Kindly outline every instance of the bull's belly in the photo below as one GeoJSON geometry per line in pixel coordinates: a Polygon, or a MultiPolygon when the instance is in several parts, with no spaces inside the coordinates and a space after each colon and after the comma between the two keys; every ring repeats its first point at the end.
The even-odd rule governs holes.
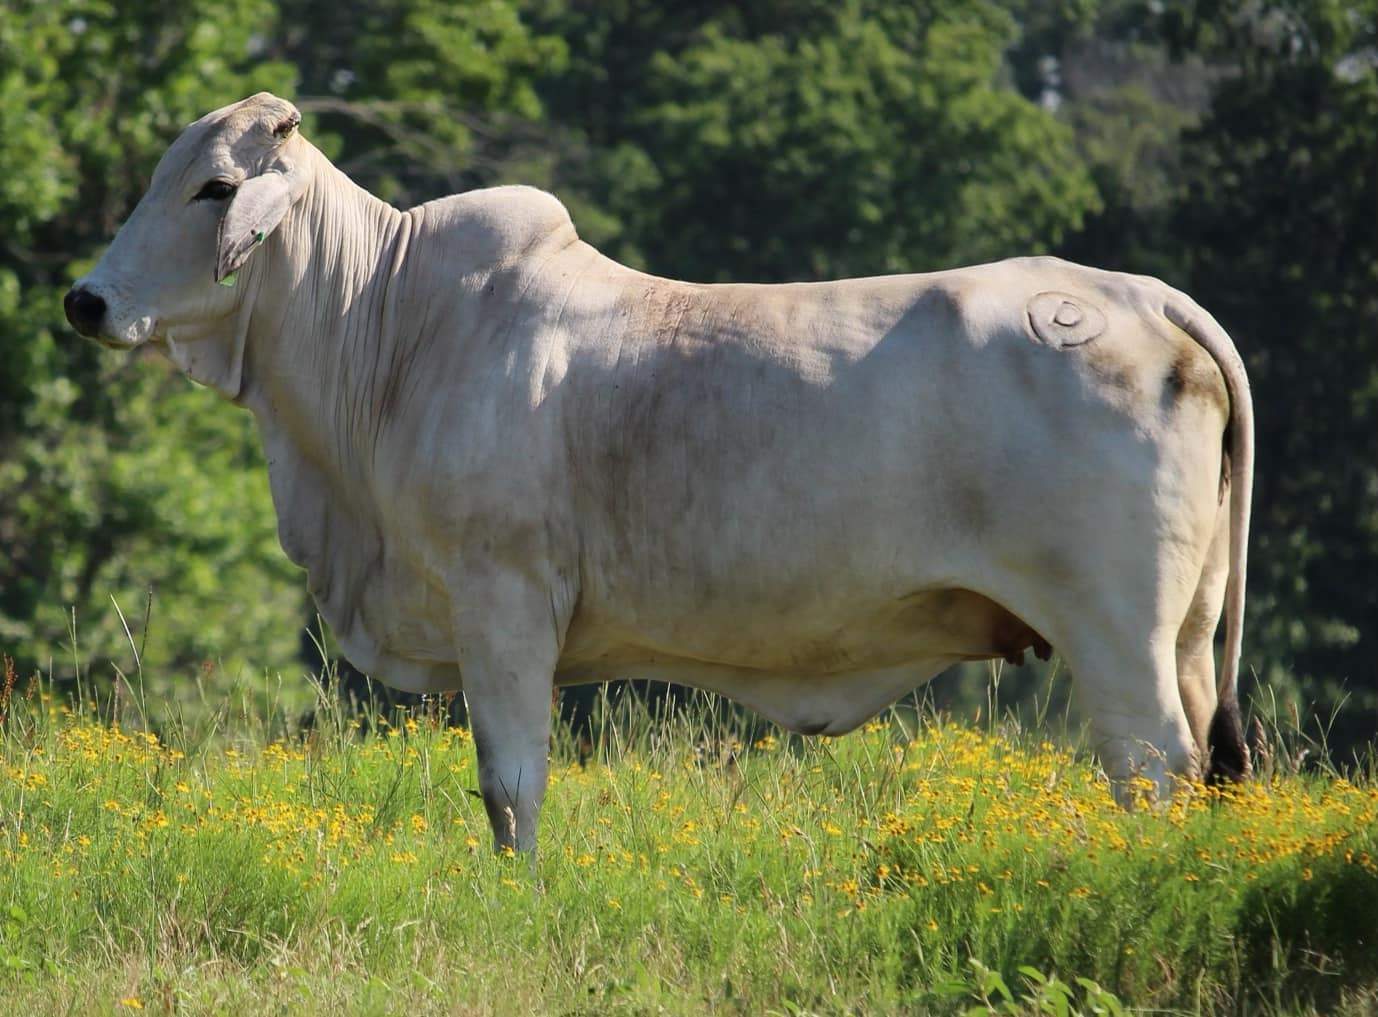
{"type": "Polygon", "coordinates": [[[795,612],[727,610],[659,620],[641,615],[635,630],[620,627],[599,619],[575,615],[555,679],[562,685],[629,677],[666,680],[719,692],[754,709],[787,728],[812,733],[838,733],[851,729],[957,660],[1000,658],[1018,659],[1029,647],[1046,656],[1047,645],[1029,626],[990,599],[963,589],[943,589],[916,593],[882,604],[870,604],[826,615],[815,605],[803,605],[795,612]]]}

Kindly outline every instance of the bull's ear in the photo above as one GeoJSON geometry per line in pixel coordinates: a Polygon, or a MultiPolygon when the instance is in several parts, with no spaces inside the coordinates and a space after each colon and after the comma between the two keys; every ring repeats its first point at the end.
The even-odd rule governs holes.
{"type": "Polygon", "coordinates": [[[247,180],[239,186],[219,224],[214,278],[217,283],[223,282],[241,267],[255,248],[278,226],[293,201],[288,177],[281,172],[269,171],[247,180]]]}

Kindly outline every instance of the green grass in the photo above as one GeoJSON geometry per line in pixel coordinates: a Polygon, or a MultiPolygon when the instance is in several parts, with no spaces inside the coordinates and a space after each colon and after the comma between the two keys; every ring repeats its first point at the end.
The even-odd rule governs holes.
{"type": "Polygon", "coordinates": [[[658,722],[629,710],[608,722],[587,766],[559,746],[535,863],[492,855],[467,735],[420,720],[368,738],[330,709],[304,734],[254,715],[192,731],[173,725],[155,738],[137,723],[116,729],[36,695],[10,703],[0,761],[0,994],[14,1014],[197,1013],[728,1013],[1059,1012],[1368,1013],[1378,1007],[1378,787],[1370,774],[1278,775],[1221,798],[1196,790],[1161,808],[1122,813],[1087,760],[1019,730],[983,731],[897,716],[844,739],[734,741],[732,728],[683,717],[658,722]]]}

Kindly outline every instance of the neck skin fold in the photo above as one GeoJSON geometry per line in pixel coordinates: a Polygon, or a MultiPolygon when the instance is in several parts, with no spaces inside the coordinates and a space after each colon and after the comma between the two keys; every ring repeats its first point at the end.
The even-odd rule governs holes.
{"type": "Polygon", "coordinates": [[[243,377],[237,400],[255,413],[261,424],[287,429],[317,466],[340,469],[370,462],[379,427],[378,405],[389,389],[389,367],[396,362],[400,339],[389,298],[398,289],[414,218],[365,192],[329,163],[314,147],[304,143],[299,169],[311,183],[277,230],[251,261],[253,272],[245,293],[243,377]]]}

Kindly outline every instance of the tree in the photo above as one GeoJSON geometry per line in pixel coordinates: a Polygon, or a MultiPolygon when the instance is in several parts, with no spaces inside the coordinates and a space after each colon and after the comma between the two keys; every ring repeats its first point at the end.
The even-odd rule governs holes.
{"type": "Polygon", "coordinates": [[[1250,654],[1266,684],[1325,711],[1348,690],[1358,699],[1340,716],[1335,735],[1341,744],[1371,735],[1373,710],[1378,703],[1378,407],[1378,138],[1378,4],[1313,1],[1272,7],[1202,2],[1170,10],[1173,39],[1229,61],[1233,70],[1217,87],[1209,115],[1183,141],[1186,187],[1173,219],[1173,232],[1187,258],[1190,287],[1235,336],[1250,370],[1256,406],[1259,450],[1253,554],[1250,654]]]}
{"type": "Polygon", "coordinates": [[[515,4],[485,0],[371,0],[346,6],[320,0],[281,0],[283,31],[273,43],[273,53],[299,69],[299,99],[305,113],[315,113],[313,138],[352,178],[384,199],[403,207],[508,177],[509,164],[549,142],[539,128],[543,110],[534,88],[536,74],[558,72],[565,55],[563,40],[535,31],[523,21],[515,4]]]}
{"type": "Polygon", "coordinates": [[[296,641],[274,621],[299,616],[300,585],[279,555],[270,552],[271,512],[250,424],[159,366],[113,358],[72,335],[62,318],[61,295],[108,239],[140,194],[165,144],[181,127],[234,94],[291,87],[292,69],[260,59],[261,32],[272,25],[272,5],[264,0],[228,0],[212,9],[161,2],[100,4],[30,0],[0,8],[0,219],[0,353],[7,367],[0,375],[0,648],[27,669],[51,663],[67,676],[87,661],[119,660],[128,670],[131,654],[112,597],[120,601],[138,642],[150,590],[152,622],[144,648],[169,683],[208,657],[288,664],[296,641]],[[80,664],[74,662],[69,631],[75,623],[80,664]]]}
{"type": "Polygon", "coordinates": [[[927,269],[1048,250],[1098,204],[1095,189],[1071,145],[1071,130],[1011,88],[1002,55],[1016,36],[1017,24],[998,4],[779,3],[752,5],[701,4],[684,7],[626,4],[611,14],[574,6],[546,14],[549,26],[570,41],[570,67],[541,88],[551,117],[584,141],[592,154],[566,164],[567,175],[621,226],[613,252],[666,273],[703,281],[817,278],[927,269]]]}
{"type": "Polygon", "coordinates": [[[154,591],[146,654],[170,683],[210,658],[292,672],[306,602],[300,577],[279,552],[252,420],[151,362],[101,353],[67,331],[60,294],[90,264],[142,192],[156,158],[186,121],[262,87],[297,98],[310,136],[363,185],[402,206],[487,183],[525,182],[552,188],[569,206],[582,236],[625,262],[693,280],[781,280],[929,269],[1046,250],[1103,266],[1160,275],[1212,309],[1236,338],[1253,376],[1260,438],[1247,662],[1295,702],[1329,708],[1346,688],[1370,697],[1344,714],[1344,738],[1367,734],[1378,698],[1378,419],[1378,173],[1376,1],[1114,0],[917,0],[763,0],[759,3],[544,0],[226,0],[212,10],[160,1],[20,0],[0,8],[0,511],[0,652],[67,673],[73,606],[83,659],[130,661],[117,599],[139,644],[148,590],[154,591]]]}

